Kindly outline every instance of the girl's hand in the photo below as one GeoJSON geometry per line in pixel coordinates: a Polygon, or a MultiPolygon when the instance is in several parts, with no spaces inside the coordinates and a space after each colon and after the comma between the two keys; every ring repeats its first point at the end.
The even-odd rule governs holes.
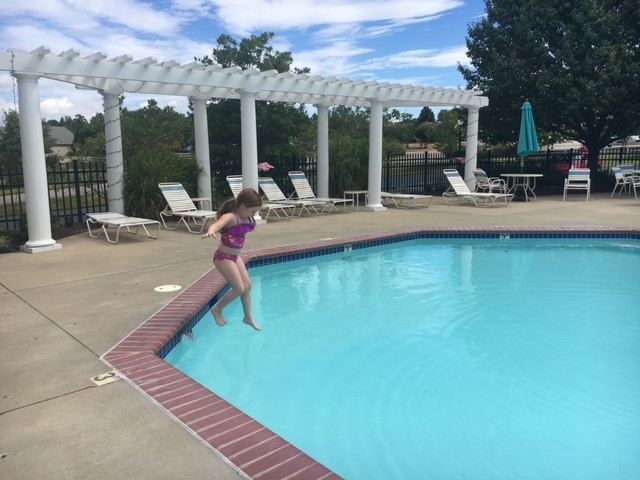
{"type": "Polygon", "coordinates": [[[208,238],[211,237],[216,238],[216,234],[215,231],[211,230],[212,231],[206,231],[208,232],[202,235],[202,239],[208,238]]]}

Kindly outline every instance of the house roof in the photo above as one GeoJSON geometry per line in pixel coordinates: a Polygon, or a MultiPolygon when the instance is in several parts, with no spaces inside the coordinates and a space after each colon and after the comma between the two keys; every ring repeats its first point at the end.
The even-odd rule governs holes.
{"type": "Polygon", "coordinates": [[[47,126],[49,136],[53,141],[55,146],[71,146],[73,143],[74,135],[67,127],[61,126],[47,126]]]}
{"type": "Polygon", "coordinates": [[[224,68],[217,64],[206,66],[199,62],[184,64],[172,60],[159,62],[152,57],[135,60],[129,55],[122,55],[109,59],[100,51],[82,58],[77,50],[68,50],[58,54],[52,54],[49,48],[42,46],[32,51],[13,49],[0,53],[0,70],[10,71],[14,74],[32,74],[72,84],[81,89],[92,89],[112,94],[135,93],[174,95],[200,99],[221,98],[240,98],[243,92],[252,92],[257,100],[326,105],[367,106],[379,101],[385,107],[457,106],[478,108],[488,105],[488,98],[478,91],[360,80],[305,74],[280,73],[274,70],[264,71],[253,68],[244,70],[239,67],[224,68]]]}

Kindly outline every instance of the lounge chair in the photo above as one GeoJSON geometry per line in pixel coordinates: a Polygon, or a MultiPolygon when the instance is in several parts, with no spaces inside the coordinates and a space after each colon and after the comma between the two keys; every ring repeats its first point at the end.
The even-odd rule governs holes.
{"type": "Polygon", "coordinates": [[[128,233],[136,235],[141,226],[149,238],[157,239],[160,227],[160,221],[154,220],[127,216],[119,213],[107,212],[100,213],[86,213],[87,218],[86,223],[90,237],[98,239],[103,232],[108,243],[118,244],[121,229],[125,228],[128,233]],[[113,227],[116,231],[115,239],[110,238],[108,230],[113,227]],[[154,235],[149,231],[147,227],[157,225],[157,230],[154,235]],[[92,226],[98,227],[92,231],[92,226]]]}
{"type": "Polygon", "coordinates": [[[301,208],[296,216],[300,216],[304,210],[305,211],[310,214],[319,214],[322,210],[326,203],[325,201],[309,200],[288,199],[279,187],[271,177],[260,177],[258,180],[259,186],[269,203],[276,204],[294,205],[297,208],[301,208]]]}
{"type": "Polygon", "coordinates": [[[160,183],[159,187],[168,205],[160,213],[160,218],[165,229],[176,230],[181,222],[186,226],[189,232],[194,233],[202,233],[208,221],[216,219],[216,212],[209,210],[199,210],[196,206],[193,199],[188,194],[181,183],[173,182],[169,183],[160,183]],[[164,219],[173,216],[181,217],[175,227],[168,227],[164,219]],[[192,230],[190,223],[198,228],[192,230]]]}
{"type": "Polygon", "coordinates": [[[513,194],[480,192],[471,192],[457,170],[453,169],[445,169],[444,173],[450,183],[450,187],[442,194],[444,200],[446,204],[450,204],[450,201],[459,204],[463,202],[470,202],[477,206],[492,206],[501,205],[506,206],[513,200],[513,194]]]}
{"type": "Polygon", "coordinates": [[[590,196],[590,169],[586,168],[573,169],[573,168],[568,171],[568,177],[564,180],[563,201],[566,201],[567,192],[570,190],[582,190],[586,191],[586,201],[588,201],[590,196]]]}
{"type": "Polygon", "coordinates": [[[312,200],[325,202],[322,212],[326,209],[328,214],[334,210],[339,211],[336,205],[342,205],[342,211],[347,211],[347,207],[352,208],[354,203],[353,199],[322,197],[316,197],[316,196],[308,181],[304,172],[300,171],[290,171],[288,174],[293,184],[295,191],[295,197],[291,197],[301,200],[312,200]]]}
{"type": "Polygon", "coordinates": [[[428,195],[406,194],[397,193],[381,192],[381,199],[383,204],[391,204],[397,208],[413,208],[420,207],[427,208],[430,204],[434,196],[428,195]],[[404,205],[406,201],[408,205],[404,205]]]}
{"type": "MultiPolygon", "coordinates": [[[[264,215],[265,222],[271,214],[274,214],[278,219],[289,220],[295,215],[296,205],[290,204],[279,203],[263,202],[260,210],[264,215]]],[[[226,179],[235,198],[243,189],[243,180],[241,175],[231,175],[226,177],[226,179]]]]}
{"type": "Polygon", "coordinates": [[[497,177],[489,177],[485,171],[481,169],[474,169],[473,172],[475,177],[476,183],[476,192],[501,193],[507,193],[507,186],[505,180],[497,177]]]}

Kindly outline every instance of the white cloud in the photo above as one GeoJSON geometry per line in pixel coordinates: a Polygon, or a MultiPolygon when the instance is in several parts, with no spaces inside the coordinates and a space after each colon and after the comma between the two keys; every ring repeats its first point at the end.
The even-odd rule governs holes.
{"type": "Polygon", "coordinates": [[[432,16],[461,6],[463,1],[455,0],[330,0],[319,2],[312,0],[211,0],[211,4],[218,8],[217,17],[233,33],[244,35],[259,29],[297,29],[315,26],[386,21],[400,21],[432,16]]]}

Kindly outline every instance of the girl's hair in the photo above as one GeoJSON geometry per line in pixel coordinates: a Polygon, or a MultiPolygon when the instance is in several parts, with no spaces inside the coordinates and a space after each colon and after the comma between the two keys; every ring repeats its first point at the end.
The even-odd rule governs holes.
{"type": "Polygon", "coordinates": [[[232,198],[225,201],[221,204],[217,212],[217,218],[219,218],[226,213],[233,212],[241,205],[243,205],[249,208],[253,208],[262,206],[262,200],[256,191],[250,188],[242,190],[237,196],[236,198],[232,198]]]}

